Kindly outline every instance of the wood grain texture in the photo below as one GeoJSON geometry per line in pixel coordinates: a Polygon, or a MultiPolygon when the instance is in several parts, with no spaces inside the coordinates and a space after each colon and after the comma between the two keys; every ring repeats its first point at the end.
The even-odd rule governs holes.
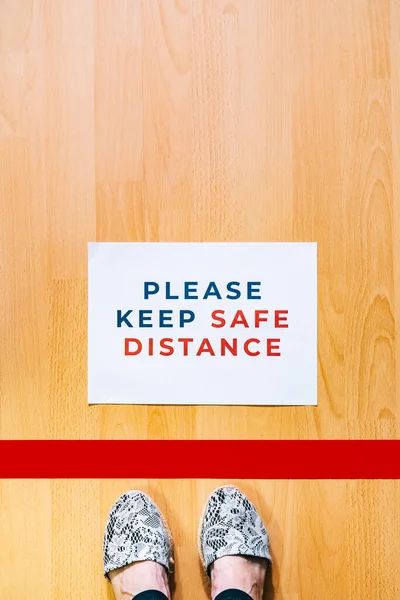
{"type": "MultiPolygon", "coordinates": [[[[399,438],[400,428],[400,83],[400,2],[396,0],[47,0],[0,0],[0,363],[0,438],[13,439],[334,438],[399,438]],[[181,407],[87,406],[87,241],[318,241],[319,247],[318,407],[181,407]]],[[[188,596],[193,582],[196,598],[206,598],[195,550],[196,523],[207,495],[218,481],[106,481],[14,481],[0,483],[0,593],[17,600],[83,597],[111,599],[111,591],[101,579],[101,535],[110,504],[125,490],[136,486],[152,494],[168,516],[177,543],[176,599],[188,596]]],[[[240,485],[261,507],[271,535],[275,566],[266,597],[277,600],[335,599],[396,600],[400,597],[398,568],[400,531],[398,482],[244,482],[240,485]]]]}
{"type": "MultiPolygon", "coordinates": [[[[226,482],[207,480],[141,480],[43,481],[3,481],[0,485],[1,528],[0,533],[0,567],[2,596],[15,600],[63,598],[73,600],[79,595],[90,600],[113,600],[112,588],[102,576],[102,538],[107,517],[112,504],[120,494],[130,489],[140,489],[153,497],[167,518],[175,544],[175,574],[171,582],[174,598],[204,600],[208,597],[208,585],[197,554],[197,531],[204,504],[215,487],[226,482]]],[[[399,482],[387,481],[245,481],[229,481],[239,486],[257,506],[269,531],[274,567],[267,577],[264,600],[360,600],[399,600],[400,583],[397,565],[400,547],[399,507],[399,482]]]]}
{"type": "Polygon", "coordinates": [[[80,1],[9,0],[1,2],[0,95],[1,275],[4,295],[1,305],[1,410],[0,433],[3,438],[96,438],[100,437],[169,438],[301,438],[398,437],[399,417],[395,330],[399,289],[399,76],[399,2],[386,0],[282,1],[193,1],[86,0],[80,1]],[[319,407],[290,408],[260,407],[116,407],[86,406],[87,241],[117,241],[313,240],[319,242],[319,407]]]}

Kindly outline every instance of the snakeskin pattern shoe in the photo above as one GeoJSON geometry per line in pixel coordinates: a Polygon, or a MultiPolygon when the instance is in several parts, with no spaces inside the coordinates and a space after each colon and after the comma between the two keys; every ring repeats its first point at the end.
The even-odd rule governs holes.
{"type": "Polygon", "coordinates": [[[129,491],[121,496],[112,506],[105,530],[103,546],[104,576],[109,579],[108,573],[115,569],[126,566],[134,562],[150,560],[162,564],[168,571],[172,571],[173,561],[173,547],[171,535],[165,520],[159,509],[149,496],[139,491],[129,491]]]}
{"type": "Polygon", "coordinates": [[[253,556],[267,559],[271,565],[272,561],[269,546],[269,538],[263,522],[256,508],[236,486],[223,486],[212,493],[205,506],[199,530],[199,551],[206,573],[209,574],[209,567],[217,559],[227,555],[242,555],[253,556]]]}

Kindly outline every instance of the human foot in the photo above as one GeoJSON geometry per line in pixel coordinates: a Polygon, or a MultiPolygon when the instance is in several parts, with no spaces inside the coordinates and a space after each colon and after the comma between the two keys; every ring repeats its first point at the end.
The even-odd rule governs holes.
{"type": "Polygon", "coordinates": [[[241,555],[228,555],[215,560],[210,567],[211,587],[211,594],[212,600],[220,593],[228,589],[238,589],[244,591],[254,600],[261,600],[263,595],[266,571],[268,566],[268,561],[264,558],[240,556],[241,555]]]}
{"type": "Polygon", "coordinates": [[[124,494],[116,501],[111,509],[105,530],[103,548],[104,573],[106,578],[112,582],[117,600],[131,600],[132,596],[149,589],[161,591],[170,599],[167,571],[172,571],[173,559],[173,552],[172,541],[168,527],[158,507],[146,494],[138,491],[131,491],[124,494]]]}
{"type": "Polygon", "coordinates": [[[242,492],[234,486],[226,486],[216,489],[206,503],[199,531],[199,545],[200,553],[205,570],[211,578],[212,588],[212,598],[225,589],[236,588],[247,592],[252,598],[257,599],[262,597],[266,571],[271,560],[268,535],[263,522],[256,508],[242,492]]]}
{"type": "Polygon", "coordinates": [[[108,574],[112,584],[116,600],[130,600],[138,594],[148,590],[157,590],[161,592],[170,599],[170,593],[167,572],[163,566],[153,561],[145,561],[143,562],[137,562],[124,567],[113,570],[108,574]]]}

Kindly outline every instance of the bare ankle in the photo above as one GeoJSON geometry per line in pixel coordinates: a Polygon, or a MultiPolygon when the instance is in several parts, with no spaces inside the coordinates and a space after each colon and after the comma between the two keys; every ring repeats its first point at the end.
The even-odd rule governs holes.
{"type": "Polygon", "coordinates": [[[168,576],[164,567],[161,565],[152,561],[143,561],[134,563],[125,567],[110,572],[109,576],[112,583],[116,600],[130,600],[139,593],[149,590],[157,590],[163,593],[170,599],[170,594],[168,582],[168,576]]]}
{"type": "Polygon", "coordinates": [[[254,557],[234,556],[225,556],[215,561],[210,569],[212,589],[212,600],[220,593],[227,589],[239,589],[250,595],[253,600],[262,600],[267,564],[267,560],[254,557]]]}

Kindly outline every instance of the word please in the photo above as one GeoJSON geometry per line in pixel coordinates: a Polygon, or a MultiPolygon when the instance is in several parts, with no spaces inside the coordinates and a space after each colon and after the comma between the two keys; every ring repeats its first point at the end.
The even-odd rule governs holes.
{"type": "MultiPolygon", "coordinates": [[[[136,326],[140,328],[151,328],[154,326],[162,328],[170,328],[174,327],[174,320],[178,322],[181,329],[195,320],[195,312],[188,310],[181,310],[177,311],[169,310],[164,310],[154,311],[156,323],[153,324],[154,317],[153,310],[139,310],[134,313],[133,309],[123,313],[120,309],[117,312],[117,327],[120,328],[124,325],[129,328],[133,328],[132,320],[135,319],[136,326]]],[[[233,328],[240,325],[246,328],[252,327],[259,328],[261,323],[265,323],[269,321],[269,310],[256,310],[246,316],[242,310],[238,310],[230,317],[226,316],[226,311],[222,310],[216,310],[211,313],[211,327],[216,328],[221,328],[227,326],[233,328]]],[[[272,320],[274,324],[275,328],[288,328],[287,318],[288,310],[274,310],[272,320]]]]}
{"type": "MultiPolygon", "coordinates": [[[[165,290],[163,294],[166,300],[178,300],[182,298],[186,300],[208,299],[209,297],[221,300],[223,296],[220,290],[221,286],[217,286],[216,282],[209,282],[207,286],[204,286],[201,292],[198,292],[199,281],[191,281],[189,282],[183,282],[183,294],[179,295],[176,289],[171,290],[171,282],[165,282],[165,290]]],[[[241,283],[237,281],[231,281],[226,284],[226,294],[224,291],[224,298],[231,300],[236,300],[242,297],[241,283]]],[[[260,290],[261,282],[246,282],[246,290],[242,295],[249,300],[261,300],[260,290]]],[[[160,284],[156,282],[144,282],[144,299],[149,299],[149,297],[160,293],[160,284]]]]}
{"type": "Polygon", "coordinates": [[[214,343],[212,344],[208,338],[203,338],[200,343],[192,338],[179,338],[175,340],[172,338],[164,338],[158,341],[150,337],[146,342],[146,348],[144,351],[144,342],[136,338],[125,338],[125,356],[135,356],[142,353],[152,357],[156,354],[163,356],[172,356],[175,352],[177,344],[179,353],[183,356],[200,356],[204,354],[211,356],[225,356],[227,355],[238,356],[238,350],[243,350],[244,354],[253,357],[260,356],[262,352],[265,356],[281,356],[280,351],[280,339],[266,339],[261,348],[261,340],[257,338],[250,338],[241,343],[241,349],[238,348],[238,339],[234,338],[229,341],[223,337],[218,344],[214,343]],[[155,351],[155,345],[158,345],[157,351],[155,351]]]}

